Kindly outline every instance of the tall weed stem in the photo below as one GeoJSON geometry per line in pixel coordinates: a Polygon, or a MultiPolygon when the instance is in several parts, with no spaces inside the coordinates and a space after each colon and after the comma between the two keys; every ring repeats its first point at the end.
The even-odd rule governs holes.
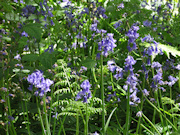
{"type": "Polygon", "coordinates": [[[102,107],[102,135],[105,135],[105,127],[104,129],[105,125],[105,111],[104,98],[104,86],[103,82],[104,84],[103,79],[103,75],[104,77],[103,70],[103,55],[101,54],[100,64],[101,66],[101,83],[100,87],[101,89],[101,93],[102,107]]]}

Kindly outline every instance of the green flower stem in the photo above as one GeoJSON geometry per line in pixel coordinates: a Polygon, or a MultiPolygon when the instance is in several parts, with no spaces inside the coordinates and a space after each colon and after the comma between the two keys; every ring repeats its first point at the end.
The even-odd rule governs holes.
{"type": "MultiPolygon", "coordinates": [[[[161,90],[159,90],[159,96],[162,97],[161,90]]],[[[161,104],[163,109],[164,110],[164,106],[161,100],[161,104]]],[[[166,121],[166,126],[168,126],[168,122],[166,120],[165,123],[166,121]]],[[[166,117],[166,113],[164,111],[164,116],[166,117]]],[[[170,132],[169,128],[168,127],[168,132],[170,132]]]]}
{"type": "Polygon", "coordinates": [[[142,113],[142,115],[151,125],[156,131],[159,135],[161,135],[157,129],[151,121],[142,113]]]}
{"type": "Polygon", "coordinates": [[[114,87],[113,78],[112,72],[110,73],[111,79],[112,85],[111,83],[112,87],[113,92],[114,91],[114,87]]]}
{"type": "MultiPolygon", "coordinates": [[[[56,119],[58,118],[54,117],[53,130],[53,135],[55,135],[56,122],[56,119]]],[[[57,96],[58,106],[60,105],[59,102],[59,95],[57,96]]],[[[55,109],[55,116],[57,112],[57,109],[55,109]]],[[[52,100],[51,99],[51,101],[52,101],[52,100]]],[[[52,105],[51,106],[52,108],[52,105]]]]}
{"type": "MultiPolygon", "coordinates": [[[[155,134],[151,132],[147,127],[140,123],[140,126],[146,130],[152,135],[153,135],[155,134]]],[[[131,118],[132,120],[136,122],[139,122],[137,120],[132,117],[131,118]]],[[[138,134],[137,133],[137,135],[138,135],[138,134]]]]}
{"type": "MultiPolygon", "coordinates": [[[[139,117],[138,122],[138,124],[136,130],[136,134],[138,134],[141,121],[141,117],[139,117]]],[[[140,110],[142,111],[143,109],[143,102],[144,104],[143,100],[144,98],[143,97],[143,92],[141,98],[140,110]]],[[[145,79],[146,81],[145,76],[144,74],[143,81],[143,85],[142,89],[146,88],[145,87],[145,81],[146,83],[145,79]]],[[[140,129],[140,131],[141,131],[141,130],[140,129]]]]}
{"type": "Polygon", "coordinates": [[[88,119],[89,121],[88,112],[88,104],[86,102],[86,118],[85,131],[85,135],[88,135],[88,119]]]}
{"type": "MultiPolygon", "coordinates": [[[[176,132],[177,130],[177,128],[169,121],[170,120],[165,117],[167,116],[164,116],[160,110],[153,104],[152,104],[150,100],[149,102],[149,100],[145,95],[144,97],[149,104],[159,113],[161,114],[159,115],[162,115],[169,124],[173,127],[176,132]]],[[[139,84],[138,85],[141,92],[142,92],[142,90],[139,84]]]]}
{"type": "Polygon", "coordinates": [[[62,134],[61,133],[62,128],[65,135],[65,133],[63,125],[67,115],[65,115],[63,119],[63,123],[60,119],[61,124],[58,134],[58,135],[62,134]]]}
{"type": "MultiPolygon", "coordinates": [[[[156,99],[158,108],[160,108],[160,104],[158,96],[158,91],[160,91],[160,90],[159,88],[156,92],[155,90],[156,99]]],[[[163,129],[164,131],[164,124],[163,119],[161,113],[160,116],[159,114],[160,118],[163,129]]]]}
{"type": "Polygon", "coordinates": [[[179,89],[180,91],[180,70],[179,72],[179,80],[178,78],[179,89]]]}
{"type": "Polygon", "coordinates": [[[128,84],[127,98],[127,102],[126,107],[127,111],[126,109],[126,117],[125,130],[124,135],[128,135],[129,134],[128,130],[129,132],[130,123],[129,125],[130,117],[130,103],[129,105],[130,99],[130,92],[129,88],[130,89],[128,84]]]}
{"type": "MultiPolygon", "coordinates": [[[[2,70],[2,75],[3,75],[2,79],[2,83],[1,82],[0,84],[2,84],[2,85],[3,88],[5,83],[5,79],[4,76],[5,78],[4,71],[5,70],[2,70]]],[[[7,123],[6,126],[6,135],[9,135],[9,127],[7,123]]],[[[6,96],[5,93],[7,92],[3,92],[3,99],[6,101],[6,96]]],[[[2,69],[4,69],[4,59],[2,59],[2,69]]],[[[6,113],[6,121],[8,121],[8,110],[6,113]]],[[[5,102],[5,105],[3,106],[7,107],[7,105],[8,107],[7,102],[5,102]]]]}
{"type": "Polygon", "coordinates": [[[177,128],[165,117],[162,113],[155,105],[150,102],[148,98],[144,96],[146,100],[156,111],[162,115],[169,124],[173,127],[176,132],[177,130],[177,128]]]}
{"type": "MultiPolygon", "coordinates": [[[[30,132],[29,123],[29,119],[27,118],[28,116],[28,112],[26,110],[27,114],[27,117],[25,116],[24,105],[21,99],[21,105],[22,107],[24,120],[28,121],[27,122],[26,125],[28,132],[29,135],[31,135],[30,132]]],[[[26,105],[25,104],[25,106],[26,106],[26,105]]]]}
{"type": "MultiPolygon", "coordinates": [[[[54,91],[53,91],[55,88],[55,84],[52,90],[51,88],[51,95],[50,108],[52,107],[53,97],[54,97],[53,94],[54,91]]],[[[49,123],[51,123],[51,113],[52,109],[49,110],[49,116],[48,114],[49,118],[49,123]]],[[[57,111],[56,109],[56,111],[55,114],[57,111]]],[[[58,99],[57,101],[59,101],[58,99]]]]}
{"type": "Polygon", "coordinates": [[[76,120],[77,118],[76,123],[76,135],[79,135],[79,110],[77,113],[76,120]]]}
{"type": "MultiPolygon", "coordinates": [[[[172,88],[170,86],[170,99],[172,99],[172,88]]],[[[171,112],[172,116],[174,112],[173,113],[172,107],[173,109],[172,103],[171,106],[172,114],[171,112]]],[[[176,125],[175,122],[174,116],[173,118],[173,124],[176,125]]]]}
{"type": "MultiPolygon", "coordinates": [[[[9,96],[9,90],[7,90],[6,94],[8,95],[6,95],[7,99],[7,103],[8,107],[9,115],[12,116],[12,112],[11,107],[9,96]]],[[[11,125],[13,133],[13,135],[17,135],[14,125],[13,121],[11,121],[11,125]]],[[[6,80],[8,80],[9,70],[9,68],[7,68],[6,80]]],[[[11,82],[7,81],[6,86],[8,88],[9,88],[9,83],[11,82]]],[[[8,60],[7,62],[9,63],[10,62],[9,59],[9,54],[8,57],[7,61],[8,60]]],[[[5,76],[5,75],[4,74],[4,76],[5,76]]],[[[7,115],[7,117],[8,117],[8,116],[7,115]]]]}
{"type": "Polygon", "coordinates": [[[38,101],[38,97],[36,96],[37,109],[38,109],[39,116],[42,129],[43,133],[42,131],[43,135],[46,135],[46,131],[45,130],[43,121],[42,117],[41,112],[38,101]]]}
{"type": "MultiPolygon", "coordinates": [[[[136,134],[138,134],[140,125],[141,123],[141,117],[139,117],[138,122],[138,124],[136,130],[136,134]]],[[[142,93],[141,102],[141,108],[140,106],[141,110],[140,108],[141,112],[143,109],[143,95],[142,93]]]]}
{"type": "MultiPolygon", "coordinates": [[[[29,135],[31,135],[29,124],[29,118],[28,114],[27,103],[26,104],[27,100],[27,99],[26,95],[28,94],[25,94],[24,90],[24,86],[21,82],[21,86],[23,90],[23,94],[25,98],[24,105],[25,103],[25,107],[27,114],[26,118],[24,114],[25,113],[23,103],[21,99],[21,101],[23,112],[24,119],[27,120],[28,123],[26,123],[27,128],[28,132],[29,135]]],[[[22,80],[22,75],[21,78],[22,80]]]]}
{"type": "Polygon", "coordinates": [[[123,132],[123,129],[119,122],[116,112],[115,110],[115,115],[118,125],[123,132]]]}
{"type": "Polygon", "coordinates": [[[100,65],[101,63],[101,85],[100,86],[101,90],[101,94],[102,106],[102,135],[105,135],[105,127],[104,129],[105,125],[105,111],[104,98],[104,86],[103,82],[104,84],[103,79],[103,74],[104,76],[103,71],[103,56],[101,53],[100,65]]]}
{"type": "MultiPolygon", "coordinates": [[[[9,93],[7,91],[8,95],[7,93],[8,97],[7,98],[8,105],[9,115],[12,116],[12,115],[11,111],[12,113],[11,108],[9,96],[9,93]]],[[[13,135],[17,135],[13,122],[14,121],[9,122],[11,123],[13,135]]]]}
{"type": "Polygon", "coordinates": [[[46,95],[44,95],[43,98],[43,111],[45,118],[45,123],[47,134],[47,135],[51,135],[50,126],[48,120],[47,114],[46,103],[46,95]]]}

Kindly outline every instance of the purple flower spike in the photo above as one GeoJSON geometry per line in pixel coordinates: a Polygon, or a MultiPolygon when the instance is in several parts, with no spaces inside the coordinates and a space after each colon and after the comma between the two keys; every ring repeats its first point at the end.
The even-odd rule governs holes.
{"type": "Polygon", "coordinates": [[[87,99],[91,98],[92,96],[91,97],[91,93],[90,89],[91,85],[88,80],[86,80],[82,82],[81,87],[83,90],[78,93],[75,100],[77,101],[78,100],[83,98],[83,102],[86,103],[88,103],[87,99]]]}
{"type": "Polygon", "coordinates": [[[178,79],[170,75],[170,76],[167,78],[171,81],[166,83],[168,84],[171,88],[173,84],[174,85],[178,79]]]}
{"type": "Polygon", "coordinates": [[[35,88],[37,88],[37,92],[36,90],[34,94],[37,96],[43,97],[44,95],[45,94],[50,91],[50,87],[54,82],[52,80],[48,79],[46,79],[43,77],[43,73],[40,71],[38,70],[36,71],[30,75],[28,75],[27,80],[31,85],[30,85],[28,89],[32,91],[34,85],[35,88]]]}

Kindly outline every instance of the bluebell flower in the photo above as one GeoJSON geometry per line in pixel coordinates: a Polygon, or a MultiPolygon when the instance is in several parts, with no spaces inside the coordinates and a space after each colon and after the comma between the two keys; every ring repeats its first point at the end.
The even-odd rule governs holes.
{"type": "Polygon", "coordinates": [[[149,5],[146,0],[143,0],[141,5],[144,9],[146,5],[149,5]]]}
{"type": "Polygon", "coordinates": [[[54,46],[53,45],[49,45],[48,49],[44,50],[44,52],[49,52],[50,53],[54,52],[54,46]]]}
{"type": "Polygon", "coordinates": [[[112,86],[110,86],[106,87],[110,90],[112,90],[112,86]]]}
{"type": "Polygon", "coordinates": [[[162,65],[158,62],[153,62],[151,66],[153,68],[157,69],[162,67],[162,65]]]}
{"type": "Polygon", "coordinates": [[[120,3],[118,7],[119,8],[123,9],[124,8],[124,4],[122,3],[120,3]]]}
{"type": "Polygon", "coordinates": [[[149,95],[149,91],[146,90],[148,89],[145,89],[141,92],[143,92],[143,95],[148,96],[149,95]]]}
{"type": "Polygon", "coordinates": [[[180,64],[178,64],[175,68],[175,69],[180,70],[180,64]]]}
{"type": "Polygon", "coordinates": [[[30,85],[28,89],[31,90],[33,89],[33,85],[36,89],[37,87],[37,89],[34,94],[37,96],[43,97],[45,93],[46,94],[48,92],[50,92],[50,86],[54,83],[53,81],[49,79],[45,79],[43,76],[43,73],[41,71],[37,70],[35,72],[30,75],[28,75],[27,80],[31,85],[30,85]]]}
{"type": "Polygon", "coordinates": [[[96,131],[93,135],[99,135],[96,131]]]}
{"type": "Polygon", "coordinates": [[[91,24],[90,30],[92,31],[96,31],[97,29],[97,23],[93,23],[95,24],[91,24]]]}
{"type": "Polygon", "coordinates": [[[10,121],[13,121],[14,119],[15,118],[9,115],[8,118],[10,121]]]}
{"type": "Polygon", "coordinates": [[[118,67],[114,70],[116,70],[116,74],[114,76],[116,79],[117,81],[120,77],[122,80],[123,76],[123,69],[119,67],[118,67]]]}
{"type": "Polygon", "coordinates": [[[112,60],[110,60],[107,62],[108,68],[111,72],[114,72],[115,71],[117,67],[114,65],[116,63],[112,60]]]}
{"type": "Polygon", "coordinates": [[[22,64],[15,64],[15,67],[21,67],[22,70],[24,68],[22,64]]]}
{"type": "Polygon", "coordinates": [[[122,21],[119,21],[114,24],[115,29],[116,29],[121,26],[122,21]]]}
{"type": "Polygon", "coordinates": [[[2,99],[1,98],[0,103],[5,103],[5,101],[6,100],[2,99]]]}
{"type": "Polygon", "coordinates": [[[3,90],[1,91],[7,92],[8,89],[4,87],[1,87],[0,90],[3,90]]]}
{"type": "Polygon", "coordinates": [[[143,25],[147,27],[151,27],[152,22],[147,20],[145,21],[143,21],[143,25]]]}
{"type": "Polygon", "coordinates": [[[142,41],[142,42],[146,42],[145,41],[150,43],[154,41],[154,38],[151,37],[149,33],[148,35],[143,38],[142,41]]]}
{"type": "Polygon", "coordinates": [[[113,38],[113,34],[111,33],[107,33],[106,37],[102,39],[103,40],[99,42],[98,45],[98,50],[103,52],[101,53],[106,57],[108,56],[108,51],[109,51],[113,52],[113,48],[114,48],[118,45],[115,44],[116,40],[113,38]],[[103,48],[103,51],[102,50],[103,48]]]}
{"type": "Polygon", "coordinates": [[[19,60],[21,60],[20,54],[17,54],[14,58],[14,59],[19,60]]]}
{"type": "Polygon", "coordinates": [[[89,14],[89,9],[88,8],[84,8],[82,12],[80,13],[81,15],[84,14],[89,14]]]}
{"type": "Polygon", "coordinates": [[[156,91],[158,89],[160,85],[164,85],[165,83],[161,80],[163,79],[162,74],[162,70],[160,67],[157,71],[157,74],[153,76],[153,81],[151,87],[152,85],[152,89],[153,87],[156,91]]]}
{"type": "Polygon", "coordinates": [[[106,19],[107,18],[108,18],[106,14],[105,15],[106,10],[101,6],[97,7],[97,8],[95,12],[96,17],[99,18],[101,17],[99,16],[101,16],[106,19]]]}
{"type": "Polygon", "coordinates": [[[125,66],[125,71],[129,71],[128,70],[132,71],[133,69],[132,64],[133,66],[136,62],[136,60],[133,60],[135,59],[131,56],[128,56],[125,60],[125,64],[124,62],[125,66]]]}
{"type": "Polygon", "coordinates": [[[167,3],[167,7],[170,9],[173,9],[173,7],[171,3],[167,3]]]}
{"type": "Polygon", "coordinates": [[[88,103],[87,100],[88,99],[92,97],[91,94],[91,93],[90,89],[91,85],[88,80],[86,80],[82,82],[81,87],[83,90],[78,93],[75,100],[77,101],[78,100],[83,98],[83,102],[86,103],[88,103]]]}
{"type": "Polygon", "coordinates": [[[142,111],[138,111],[136,114],[137,117],[142,117],[142,111]]]}
{"type": "Polygon", "coordinates": [[[139,30],[139,27],[134,24],[129,30],[126,35],[127,36],[129,37],[128,41],[128,45],[127,48],[129,52],[130,52],[137,49],[136,44],[135,42],[138,37],[139,37],[139,33],[136,32],[139,30]],[[133,46],[131,49],[130,44],[133,44],[133,46]]]}
{"type": "Polygon", "coordinates": [[[177,81],[178,79],[170,75],[169,77],[168,75],[168,78],[170,82],[167,82],[167,83],[171,88],[173,84],[174,85],[177,81]]]}
{"type": "Polygon", "coordinates": [[[22,0],[20,0],[20,3],[24,4],[26,3],[22,0]]]}
{"type": "Polygon", "coordinates": [[[18,1],[16,0],[13,1],[16,3],[18,3],[18,1]]]}
{"type": "Polygon", "coordinates": [[[27,19],[32,13],[33,15],[36,11],[36,7],[31,5],[25,5],[27,6],[23,8],[22,11],[22,16],[26,17],[27,19]]]}
{"type": "Polygon", "coordinates": [[[49,17],[53,17],[53,15],[51,11],[48,11],[48,15],[49,17]]]}
{"type": "Polygon", "coordinates": [[[137,105],[137,104],[131,101],[129,102],[130,106],[136,107],[137,105]]]}
{"type": "Polygon", "coordinates": [[[29,37],[28,36],[28,35],[24,30],[21,34],[21,36],[29,37]]]}
{"type": "Polygon", "coordinates": [[[83,66],[81,66],[80,71],[78,72],[83,73],[83,71],[87,71],[87,67],[83,66]]]}
{"type": "Polygon", "coordinates": [[[58,113],[56,112],[52,117],[57,119],[58,113]]]}
{"type": "Polygon", "coordinates": [[[55,24],[52,19],[51,21],[50,19],[51,25],[52,26],[55,24]]]}

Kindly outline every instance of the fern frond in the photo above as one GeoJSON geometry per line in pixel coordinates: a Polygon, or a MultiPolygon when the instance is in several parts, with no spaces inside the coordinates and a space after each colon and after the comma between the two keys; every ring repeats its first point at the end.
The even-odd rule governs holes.
{"type": "Polygon", "coordinates": [[[59,89],[54,92],[54,96],[57,95],[64,93],[70,93],[72,91],[68,88],[61,88],[63,89],[59,89]]]}
{"type": "Polygon", "coordinates": [[[57,117],[68,115],[66,116],[77,116],[77,113],[67,112],[62,112],[60,113],[59,113],[57,117]]]}
{"type": "Polygon", "coordinates": [[[69,101],[67,100],[61,100],[57,101],[52,104],[52,108],[56,107],[60,105],[65,105],[69,104],[69,101]]]}

